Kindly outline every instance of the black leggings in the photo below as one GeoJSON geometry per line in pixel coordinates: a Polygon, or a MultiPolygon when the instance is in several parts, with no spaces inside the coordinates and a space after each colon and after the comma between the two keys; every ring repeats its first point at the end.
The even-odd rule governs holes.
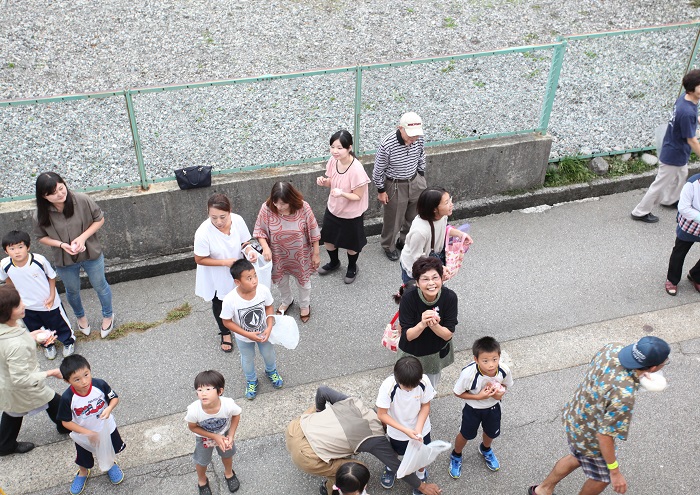
{"type": "MultiPolygon", "coordinates": [[[[677,238],[670,257],[667,275],[667,279],[674,285],[678,285],[682,277],[683,265],[687,254],[695,242],[685,241],[677,238]]],[[[690,269],[689,273],[695,283],[700,283],[700,260],[690,269]]]]}
{"type": "MultiPolygon", "coordinates": [[[[17,446],[17,440],[23,421],[23,417],[14,417],[9,415],[4,411],[0,420],[0,453],[7,454],[14,452],[17,446]]],[[[58,432],[63,433],[68,432],[57,418],[58,407],[60,402],[60,396],[55,393],[53,398],[48,403],[47,413],[49,417],[57,426],[58,432]]]]}
{"type": "Polygon", "coordinates": [[[223,301],[217,297],[216,293],[212,300],[212,308],[213,314],[219,328],[219,335],[230,335],[231,333],[229,329],[225,327],[222,320],[220,316],[222,308],[223,301]]]}

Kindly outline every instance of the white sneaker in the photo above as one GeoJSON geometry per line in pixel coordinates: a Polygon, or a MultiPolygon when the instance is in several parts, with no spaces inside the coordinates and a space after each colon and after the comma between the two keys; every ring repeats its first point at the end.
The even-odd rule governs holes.
{"type": "Polygon", "coordinates": [[[52,360],[56,358],[57,353],[55,345],[51,345],[48,347],[44,348],[44,352],[47,359],[52,360]]]}
{"type": "Polygon", "coordinates": [[[110,334],[114,327],[115,317],[114,313],[112,316],[111,322],[108,328],[106,329],[101,328],[101,338],[105,338],[110,334]]]}
{"type": "Polygon", "coordinates": [[[91,328],[89,324],[86,328],[81,327],[79,323],[77,323],[78,328],[80,332],[86,336],[89,336],[91,332],[91,328]]]}
{"type": "Polygon", "coordinates": [[[62,353],[63,357],[67,357],[73,354],[74,354],[74,344],[71,344],[66,346],[64,345],[62,353]]]}

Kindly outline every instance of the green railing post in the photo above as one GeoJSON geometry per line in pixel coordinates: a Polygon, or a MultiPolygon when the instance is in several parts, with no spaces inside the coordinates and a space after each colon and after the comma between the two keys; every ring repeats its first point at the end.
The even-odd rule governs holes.
{"type": "Polygon", "coordinates": [[[547,131],[557,87],[560,74],[566,52],[567,42],[559,37],[556,39],[560,44],[554,50],[547,82],[546,91],[541,110],[538,132],[544,135],[547,131]]]}
{"type": "Polygon", "coordinates": [[[361,154],[360,141],[360,127],[361,111],[362,89],[362,66],[358,65],[355,70],[355,88],[354,111],[354,149],[358,156],[361,154]]]}
{"type": "MultiPolygon", "coordinates": [[[[699,27],[695,40],[691,54],[685,71],[683,75],[687,74],[692,68],[694,64],[696,58],[700,49],[700,29],[699,27]]],[[[680,93],[679,91],[679,98],[686,91],[681,83],[680,93]]]]}
{"type": "Polygon", "coordinates": [[[125,98],[132,136],[140,178],[141,185],[142,189],[147,190],[149,186],[144,163],[141,144],[138,131],[135,113],[131,91],[127,90],[125,93],[125,98]]]}

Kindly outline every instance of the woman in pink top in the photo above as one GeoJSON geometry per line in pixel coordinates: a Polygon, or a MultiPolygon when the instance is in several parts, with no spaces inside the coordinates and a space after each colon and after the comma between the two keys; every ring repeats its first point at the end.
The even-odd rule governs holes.
{"type": "Polygon", "coordinates": [[[253,233],[263,248],[262,254],[265,260],[273,262],[272,281],[277,284],[281,294],[281,302],[276,313],[284,315],[294,302],[290,284],[290,277],[294,277],[299,287],[300,320],[305,323],[310,319],[310,309],[311,275],[320,265],[319,245],[320,233],[318,225],[312,210],[299,191],[290,182],[276,182],[273,186],[269,197],[261,207],[255,225],[253,233]]]}
{"type": "Polygon", "coordinates": [[[348,266],[344,282],[348,284],[354,282],[358,271],[357,262],[360,252],[367,242],[364,230],[364,221],[363,216],[368,207],[368,185],[370,180],[363,167],[352,151],[353,136],[346,130],[340,130],[330,137],[330,151],[332,156],[327,163],[325,176],[317,177],[317,184],[331,189],[323,220],[321,237],[331,261],[317,270],[320,275],[325,275],[341,267],[337,248],[347,249],[348,266]]]}

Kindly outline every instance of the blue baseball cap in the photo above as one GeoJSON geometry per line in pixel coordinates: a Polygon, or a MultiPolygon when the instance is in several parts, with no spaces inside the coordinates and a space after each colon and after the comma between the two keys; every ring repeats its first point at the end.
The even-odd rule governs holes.
{"type": "Polygon", "coordinates": [[[618,356],[620,362],[626,369],[636,369],[647,368],[659,365],[665,362],[670,353],[670,347],[668,343],[657,337],[651,336],[647,336],[640,339],[637,343],[629,345],[620,350],[618,356]]]}

